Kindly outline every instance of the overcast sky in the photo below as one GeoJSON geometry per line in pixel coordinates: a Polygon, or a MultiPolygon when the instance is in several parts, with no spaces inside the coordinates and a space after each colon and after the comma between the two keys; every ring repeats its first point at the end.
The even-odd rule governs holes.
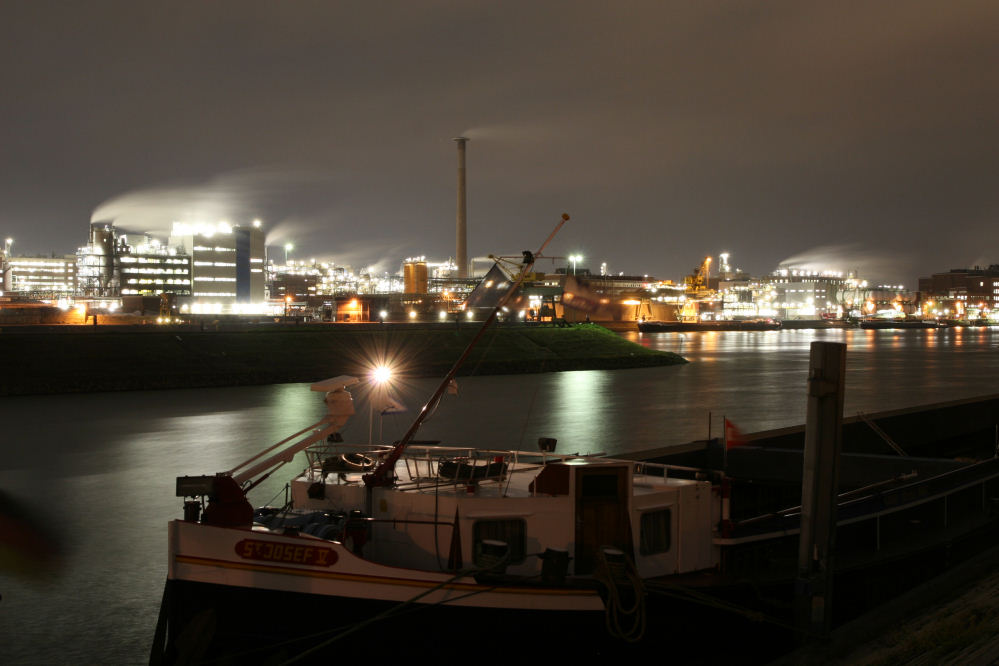
{"type": "Polygon", "coordinates": [[[419,253],[438,260],[454,255],[455,135],[468,135],[469,255],[507,254],[538,246],[564,211],[573,217],[551,248],[553,254],[581,253],[594,272],[604,260],[611,271],[679,279],[705,256],[730,251],[732,264],[759,275],[790,259],[844,270],[859,268],[869,278],[914,286],[918,275],[999,260],[999,2],[923,1],[581,2],[508,1],[129,2],[10,0],[0,3],[0,234],[15,238],[15,253],[69,253],[84,242],[91,217],[136,230],[163,229],[174,219],[263,220],[272,245],[295,243],[293,255],[396,270],[401,258],[419,253]]]}

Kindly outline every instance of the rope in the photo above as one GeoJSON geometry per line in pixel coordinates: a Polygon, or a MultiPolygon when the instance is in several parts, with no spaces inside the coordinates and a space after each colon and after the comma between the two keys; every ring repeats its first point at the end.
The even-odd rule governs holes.
{"type": "Polygon", "coordinates": [[[445,568],[442,564],[440,555],[438,526],[439,518],[439,497],[440,477],[439,474],[435,477],[434,500],[434,533],[435,555],[436,560],[439,570],[444,571],[445,568]]]}
{"type": "MultiPolygon", "coordinates": [[[[447,586],[462,577],[489,570],[481,568],[471,568],[459,572],[450,578],[428,589],[413,597],[367,619],[354,625],[350,628],[318,644],[294,657],[283,662],[281,666],[295,663],[316,652],[372,624],[400,613],[420,599],[447,586]]],[[[509,548],[504,558],[492,567],[494,569],[506,564],[510,556],[509,548]]],[[[429,606],[434,606],[444,602],[438,602],[429,606]]],[[[485,592],[485,589],[474,593],[485,592]]],[[[465,595],[458,598],[464,598],[470,595],[465,595]]],[[[447,603],[455,601],[451,598],[447,603]]]]}
{"type": "Polygon", "coordinates": [[[791,631],[808,634],[800,628],[767,614],[737,605],[689,588],[677,585],[664,581],[653,580],[647,582],[647,586],[653,593],[680,599],[712,608],[740,615],[752,621],[769,623],[791,631]]]}
{"type": "MultiPolygon", "coordinates": [[[[269,501],[264,504],[264,506],[271,506],[275,499],[282,494],[286,492],[286,487],[282,487],[269,501]]],[[[287,507],[286,506],[282,508],[282,511],[285,511],[287,507]]]]}
{"type": "Polygon", "coordinates": [[[638,642],[644,635],[647,622],[645,599],[645,584],[639,576],[632,561],[623,553],[620,561],[609,562],[602,548],[596,555],[596,566],[593,576],[606,589],[605,610],[605,621],[608,633],[613,637],[632,643],[638,642]],[[634,598],[634,603],[628,608],[624,608],[621,596],[622,589],[630,591],[634,598]],[[626,622],[628,627],[622,626],[622,622],[626,622]]]}
{"type": "Polygon", "coordinates": [[[491,330],[489,340],[476,363],[467,374],[469,376],[473,376],[477,375],[478,371],[484,360],[485,360],[495,341],[499,332],[499,326],[496,326],[491,330]]]}

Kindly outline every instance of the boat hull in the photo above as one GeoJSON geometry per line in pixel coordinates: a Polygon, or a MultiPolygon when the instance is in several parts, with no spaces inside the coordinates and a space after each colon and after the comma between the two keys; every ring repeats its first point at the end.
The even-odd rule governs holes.
{"type": "MultiPolygon", "coordinates": [[[[197,660],[242,659],[249,663],[287,659],[314,649],[313,659],[329,664],[330,657],[392,655],[400,644],[419,653],[457,655],[484,651],[488,655],[495,645],[489,636],[517,637],[534,645],[534,637],[547,634],[584,638],[588,644],[587,651],[610,649],[616,644],[606,635],[603,612],[561,612],[418,604],[405,606],[392,602],[221,585],[180,580],[168,581],[168,621],[172,636],[165,649],[165,663],[174,663],[185,645],[198,645],[197,660]]],[[[558,640],[549,646],[552,654],[567,652],[558,640]]]]}
{"type": "MultiPolygon", "coordinates": [[[[470,575],[397,568],[372,563],[354,554],[341,543],[302,536],[212,526],[178,520],[171,523],[169,573],[159,636],[153,650],[171,664],[185,645],[197,646],[198,658],[213,659],[253,650],[255,657],[278,654],[290,648],[290,655],[318,646],[330,654],[371,653],[372,639],[384,640],[387,625],[394,634],[433,648],[440,640],[440,627],[449,622],[464,628],[479,626],[519,627],[519,631],[571,631],[580,636],[593,635],[604,641],[604,604],[593,583],[548,586],[526,580],[519,584],[484,581],[480,584],[470,575]],[[335,640],[327,648],[324,642],[349,630],[352,641],[335,640]]],[[[470,642],[482,648],[482,637],[473,633],[470,642]]]]}
{"type": "Polygon", "coordinates": [[[326,596],[333,598],[364,599],[394,603],[410,602],[450,606],[560,611],[599,611],[604,607],[596,590],[570,586],[548,587],[537,585],[499,585],[479,584],[470,574],[458,575],[454,573],[392,567],[365,560],[340,543],[303,535],[276,534],[271,532],[212,526],[179,520],[171,522],[169,579],[326,596]]]}

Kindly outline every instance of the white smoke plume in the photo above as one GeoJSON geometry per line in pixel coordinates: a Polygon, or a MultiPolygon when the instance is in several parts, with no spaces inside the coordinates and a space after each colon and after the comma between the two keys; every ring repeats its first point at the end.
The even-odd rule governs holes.
{"type": "Polygon", "coordinates": [[[897,253],[867,247],[859,243],[819,246],[789,257],[779,262],[779,267],[800,269],[819,272],[828,271],[841,272],[845,275],[849,273],[854,273],[873,282],[896,281],[909,273],[908,258],[897,253]]]}
{"type": "Polygon", "coordinates": [[[124,193],[108,199],[96,207],[91,216],[91,222],[112,221],[117,227],[159,235],[168,235],[174,221],[215,223],[223,219],[233,224],[247,224],[265,215],[269,202],[304,189],[314,189],[317,185],[329,182],[333,176],[312,170],[272,167],[247,169],[215,175],[204,182],[167,183],[124,193]]]}

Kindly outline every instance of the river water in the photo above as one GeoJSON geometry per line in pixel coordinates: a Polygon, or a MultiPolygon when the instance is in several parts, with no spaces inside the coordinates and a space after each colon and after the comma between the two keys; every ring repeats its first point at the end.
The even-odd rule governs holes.
{"type": "MultiPolygon", "coordinates": [[[[166,570],[166,522],[181,515],[182,499],[174,497],[176,476],[222,472],[322,416],[320,396],[299,383],[272,386],[4,398],[0,402],[0,490],[30,510],[59,540],[64,551],[61,568],[31,580],[6,572],[0,552],[0,663],[141,663],[147,661],[166,570]]],[[[459,379],[459,396],[448,396],[418,437],[484,447],[533,449],[539,436],[557,437],[559,451],[620,453],[681,444],[707,436],[709,423],[717,436],[724,416],[748,432],[804,423],[809,345],[818,339],[848,344],[845,415],[892,409],[999,392],[999,330],[982,328],[902,331],[828,330],[631,334],[625,336],[647,347],[680,353],[692,362],[683,366],[617,371],[591,371],[459,379]]],[[[399,381],[395,394],[411,411],[369,423],[365,389],[354,390],[358,413],[344,431],[347,441],[367,441],[370,428],[386,442],[399,437],[435,384],[432,380],[399,381]]],[[[284,482],[305,465],[301,457],[250,494],[253,504],[267,504],[282,492],[284,482]]],[[[284,609],[260,609],[262,618],[284,609]]]]}

